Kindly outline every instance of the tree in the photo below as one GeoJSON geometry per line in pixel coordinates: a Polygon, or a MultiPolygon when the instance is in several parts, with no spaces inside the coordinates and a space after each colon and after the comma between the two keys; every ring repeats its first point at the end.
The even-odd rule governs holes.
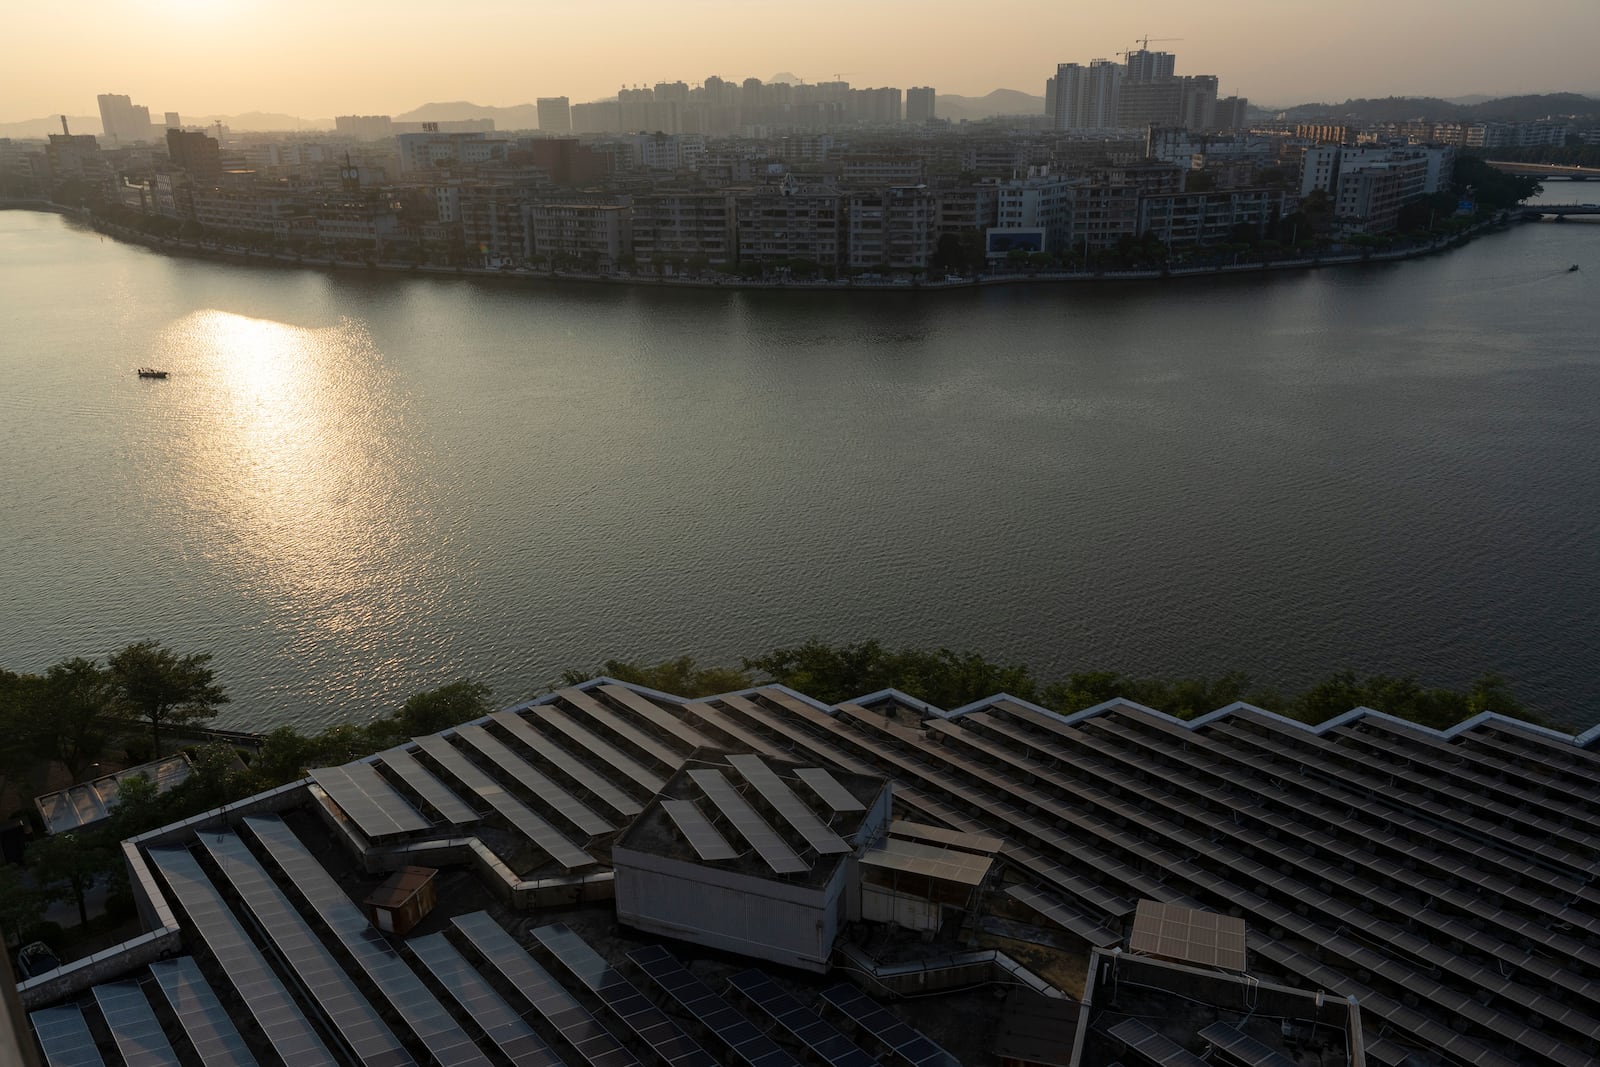
{"type": "Polygon", "coordinates": [[[152,639],[130,645],[111,657],[109,663],[118,698],[127,710],[150,725],[155,756],[161,755],[161,729],[164,722],[178,725],[215,717],[219,706],[230,699],[223,688],[215,682],[210,653],[194,653],[181,657],[152,639]]]}
{"type": "Polygon", "coordinates": [[[87,895],[99,876],[109,870],[112,858],[110,849],[100,835],[94,832],[70,833],[51,835],[29,847],[28,856],[37,883],[54,899],[72,899],[77,905],[80,923],[87,924],[87,895]]]}
{"type": "Polygon", "coordinates": [[[408,698],[398,713],[397,724],[402,739],[434,733],[488,714],[491,710],[490,699],[492,692],[487,685],[462,679],[431,690],[415,694],[408,698]]]}
{"type": "Polygon", "coordinates": [[[48,903],[48,896],[28,881],[21,867],[11,864],[0,864],[0,944],[9,944],[22,941],[25,932],[39,922],[48,903]]]}
{"type": "Polygon", "coordinates": [[[76,782],[105,749],[108,725],[115,709],[115,685],[109,672],[93,661],[80,656],[51,666],[38,686],[33,687],[37,723],[49,723],[49,728],[38,731],[35,750],[41,756],[61,763],[76,782]]]}

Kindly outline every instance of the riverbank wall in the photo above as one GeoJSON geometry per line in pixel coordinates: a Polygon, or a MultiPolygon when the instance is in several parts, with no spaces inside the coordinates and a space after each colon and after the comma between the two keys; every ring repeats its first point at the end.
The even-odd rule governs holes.
{"type": "Polygon", "coordinates": [[[786,290],[836,292],[892,292],[968,289],[999,286],[1051,285],[1130,281],[1164,281],[1187,278],[1233,276],[1401,261],[1438,254],[1460,246],[1487,231],[1502,229],[1523,219],[1513,211],[1504,211],[1449,237],[1396,249],[1372,249],[1242,262],[1151,268],[1068,271],[1006,272],[945,279],[904,278],[819,280],[759,280],[722,276],[716,278],[647,276],[627,273],[596,274],[571,271],[441,266],[377,260],[353,260],[243,248],[226,242],[161,237],[108,222],[87,213],[40,201],[0,201],[0,209],[44,210],[75,218],[101,234],[165,254],[218,260],[242,265],[399,274],[434,277],[491,278],[508,282],[678,289],[786,290]]]}

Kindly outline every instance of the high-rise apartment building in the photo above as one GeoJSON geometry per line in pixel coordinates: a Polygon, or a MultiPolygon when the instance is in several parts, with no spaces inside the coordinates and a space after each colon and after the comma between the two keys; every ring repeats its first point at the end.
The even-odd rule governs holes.
{"type": "Polygon", "coordinates": [[[152,139],[152,129],[149,108],[142,105],[134,105],[127,94],[102,94],[97,97],[104,136],[115,144],[128,144],[152,139]]]}
{"type": "Polygon", "coordinates": [[[1125,78],[1127,82],[1140,83],[1158,82],[1172,80],[1175,75],[1175,57],[1172,53],[1162,52],[1151,52],[1146,49],[1140,49],[1126,53],[1125,78]]]}
{"type": "Polygon", "coordinates": [[[905,94],[906,122],[913,124],[923,124],[935,118],[936,95],[933,87],[910,87],[905,94]]]}
{"type": "Polygon", "coordinates": [[[565,96],[537,98],[536,104],[539,127],[541,131],[551,133],[572,133],[572,118],[569,98],[565,96]]]}
{"type": "Polygon", "coordinates": [[[1116,126],[1118,93],[1122,80],[1122,66],[1106,59],[1095,59],[1087,67],[1076,63],[1058,64],[1056,75],[1047,87],[1047,104],[1054,128],[1060,130],[1101,129],[1116,126]]]}
{"type": "Polygon", "coordinates": [[[179,112],[173,111],[169,111],[164,114],[165,127],[168,129],[181,128],[182,124],[179,112]]]}

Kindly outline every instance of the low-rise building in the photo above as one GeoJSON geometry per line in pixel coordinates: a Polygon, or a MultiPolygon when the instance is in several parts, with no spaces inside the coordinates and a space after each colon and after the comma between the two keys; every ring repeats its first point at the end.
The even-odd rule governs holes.
{"type": "Polygon", "coordinates": [[[536,202],[528,206],[528,226],[532,235],[532,254],[555,266],[572,266],[587,270],[607,272],[617,269],[623,256],[632,254],[631,207],[625,203],[558,202],[536,202]]]}
{"type": "Polygon", "coordinates": [[[1234,239],[1244,226],[1257,238],[1265,237],[1283,212],[1284,194],[1281,190],[1261,189],[1158,194],[1142,197],[1139,207],[1139,232],[1157,239],[1171,247],[1195,247],[1225,243],[1234,239]]]}
{"type": "Polygon", "coordinates": [[[936,249],[938,237],[936,199],[924,185],[892,186],[878,190],[854,192],[849,195],[847,261],[851,268],[861,270],[884,268],[895,271],[924,270],[936,249]]]}
{"type": "Polygon", "coordinates": [[[702,259],[710,266],[727,266],[737,259],[734,198],[723,191],[672,191],[634,197],[632,226],[635,258],[642,265],[679,261],[686,263],[702,259]]]}
{"type": "Polygon", "coordinates": [[[797,259],[815,262],[824,270],[838,270],[842,263],[846,206],[842,195],[835,189],[789,181],[781,185],[741,191],[734,196],[739,260],[746,263],[770,262],[797,259]]]}

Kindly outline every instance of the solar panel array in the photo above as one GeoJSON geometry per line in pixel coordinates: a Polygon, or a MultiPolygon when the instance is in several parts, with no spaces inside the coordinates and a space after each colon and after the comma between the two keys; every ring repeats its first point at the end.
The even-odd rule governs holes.
{"type": "Polygon", "coordinates": [[[339,1067],[298,1006],[190,852],[182,847],[150,848],[149,857],[168,884],[174,898],[188,915],[190,926],[216,960],[260,1030],[283,1061],[296,1067],[339,1067]]]}
{"type": "Polygon", "coordinates": [[[851,1021],[854,1026],[867,1033],[894,1058],[914,1067],[957,1067],[954,1058],[925,1036],[887,1010],[856,987],[848,985],[836,985],[822,992],[823,1000],[851,1021]]]}
{"type": "Polygon", "coordinates": [[[1227,1023],[1216,1022],[1198,1031],[1198,1036],[1210,1042],[1227,1057],[1229,1062],[1237,1063],[1241,1067],[1298,1067],[1294,1059],[1239,1031],[1227,1023]]]}
{"type": "Polygon", "coordinates": [[[1508,1067],[1531,1056],[1568,1067],[1588,1067],[1600,1042],[1600,979],[1591,940],[1600,936],[1600,884],[1590,881],[1600,850],[1600,779],[1597,754],[1513,728],[1479,727],[1448,741],[1377,719],[1360,720],[1320,737],[1275,719],[1240,711],[1195,729],[1121,705],[1071,724],[1006,699],[952,720],[929,718],[917,732],[847,703],[831,715],[775,689],[713,702],[742,727],[790,750],[793,758],[894,778],[896,807],[914,820],[1005,839],[1002,858],[1087,932],[1118,930],[1139,898],[1242,916],[1249,926],[1250,973],[1359,998],[1368,1032],[1380,1031],[1467,1063],[1508,1067]]]}
{"type": "Polygon", "coordinates": [[[432,773],[420,765],[407,749],[400,747],[382,752],[379,757],[383,766],[397,776],[405,785],[413,790],[450,825],[470,825],[479,821],[478,813],[432,773]]]}
{"type": "Polygon", "coordinates": [[[233,1021],[191,957],[184,957],[151,963],[150,970],[201,1062],[208,1067],[257,1067],[257,1062],[233,1021]]]}
{"type": "Polygon", "coordinates": [[[324,869],[286,823],[276,816],[247,817],[245,823],[300,893],[398,1015],[422,1043],[439,1067],[488,1067],[489,1061],[384,937],[324,869]]]}
{"type": "Polygon", "coordinates": [[[380,776],[370,763],[356,762],[348,765],[313,769],[308,774],[357,825],[363,834],[373,840],[429,830],[433,825],[407,801],[402,794],[380,776]]]}
{"type": "Polygon", "coordinates": [[[570,870],[592,865],[594,860],[586,851],[574,844],[558,829],[499,784],[493,777],[473,763],[441,734],[417,738],[419,748],[481,799],[492,807],[515,829],[559,864],[570,870]]]}
{"type": "Polygon", "coordinates": [[[829,1067],[876,1067],[878,1061],[847,1038],[835,1027],[783,989],[765,973],[751,969],[730,977],[730,986],[754,1009],[790,1040],[804,1047],[814,1057],[829,1067]]]}
{"type": "Polygon", "coordinates": [[[889,837],[867,852],[861,860],[864,864],[972,887],[980,886],[986,878],[993,863],[993,857],[889,837]]]}
{"type": "Polygon", "coordinates": [[[562,1067],[563,1062],[550,1046],[465,958],[452,946],[442,933],[410,938],[407,945],[434,978],[485,1033],[515,1067],[562,1067]]]}
{"type": "Polygon", "coordinates": [[[93,988],[93,996],[126,1067],[179,1067],[179,1059],[139,984],[130,980],[99,984],[93,988]]]}
{"type": "Polygon", "coordinates": [[[491,718],[517,740],[544,759],[624,818],[636,815],[642,810],[642,803],[631,796],[608,776],[599,772],[577,757],[561,748],[552,737],[515,712],[502,711],[493,714],[491,718]]]}
{"type": "Polygon", "coordinates": [[[640,1061],[485,912],[454,917],[453,926],[506,982],[510,983],[562,1037],[590,1067],[638,1067],[640,1061]]]}
{"type": "Polygon", "coordinates": [[[468,725],[457,728],[456,735],[476,749],[541,802],[584,835],[593,836],[610,832],[614,827],[591,810],[569,792],[536,768],[518,756],[481,726],[468,725]]]}
{"type": "Polygon", "coordinates": [[[1142,1061],[1158,1067],[1207,1067],[1206,1061],[1189,1052],[1176,1042],[1153,1029],[1139,1019],[1126,1018],[1109,1027],[1109,1033],[1127,1046],[1128,1051],[1136,1056],[1142,1061]]]}
{"type": "Polygon", "coordinates": [[[806,873],[811,869],[736,790],[721,772],[713,769],[697,769],[689,771],[689,776],[734,828],[761,857],[774,874],[806,873]]]}
{"type": "Polygon", "coordinates": [[[716,1061],[663,1012],[637,991],[631,982],[614,969],[580,937],[563,924],[552,924],[534,929],[533,935],[556,960],[606,1005],[612,1015],[634,1036],[670,1067],[716,1067],[716,1061]]]}
{"type": "Polygon", "coordinates": [[[851,847],[814,814],[810,809],[758,755],[730,755],[726,761],[745,778],[777,813],[820,855],[845,854],[852,851],[851,847]]]}
{"type": "Polygon", "coordinates": [[[696,806],[692,801],[664,798],[659,802],[679,831],[689,842],[703,861],[718,861],[735,859],[740,855],[696,806]]]}
{"type": "Polygon", "coordinates": [[[835,813],[863,812],[867,810],[866,805],[858,799],[843,785],[836,780],[826,769],[813,767],[796,768],[794,773],[835,813]]]}
{"type": "Polygon", "coordinates": [[[362,1067],[394,1067],[416,1063],[412,1056],[259,861],[236,834],[229,832],[207,832],[198,837],[255,917],[258,924],[294,972],[300,985],[308,992],[327,1021],[362,1067]]]}
{"type": "Polygon", "coordinates": [[[751,1067],[798,1067],[798,1062],[722,997],[693,975],[663,946],[649,946],[628,952],[629,960],[680,1009],[717,1038],[738,1063],[751,1067]]]}
{"type": "Polygon", "coordinates": [[[104,1067],[104,1059],[100,1054],[81,1011],[75,1003],[35,1010],[29,1014],[29,1019],[49,1067],[104,1067]]]}

